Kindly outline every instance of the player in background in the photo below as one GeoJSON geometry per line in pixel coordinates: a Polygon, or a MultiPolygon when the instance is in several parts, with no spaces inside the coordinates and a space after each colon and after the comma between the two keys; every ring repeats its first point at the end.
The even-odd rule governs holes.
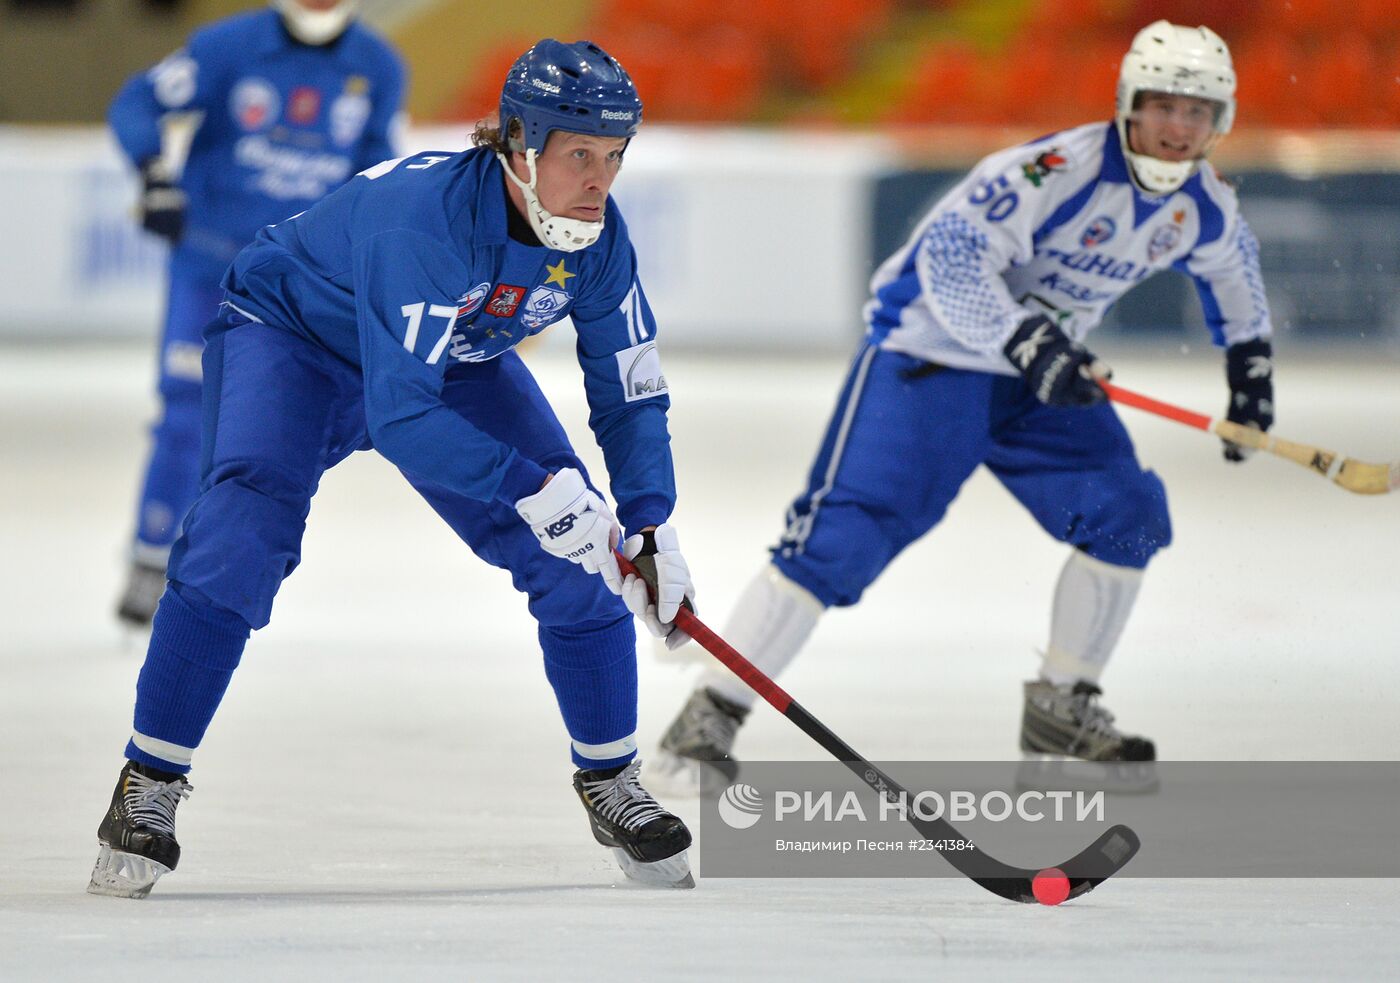
{"type": "MultiPolygon", "coordinates": [[[[1156,22],[1139,32],[1121,66],[1114,120],[1066,130],[989,156],[931,209],[904,246],[876,271],[865,313],[868,328],[803,491],[788,511],[786,529],[763,569],[742,595],[723,636],[767,674],[775,675],[795,657],[827,607],[852,605],[901,550],[937,525],[968,475],[984,464],[1054,538],[1073,547],[1054,591],[1050,635],[1038,677],[1026,683],[1020,745],[1026,753],[1111,761],[1154,761],[1153,741],[1121,733],[1100,701],[1099,679],[1131,612],[1150,558],[1172,538],[1162,481],[1138,462],[1130,439],[1098,383],[1109,371],[1081,342],[1119,296],[1148,276],[1172,267],[1193,277],[1214,342],[1224,347],[1229,419],[1268,430],[1273,420],[1270,325],[1254,236],[1239,212],[1235,194],[1204,159],[1235,118],[1235,75],[1226,45],[1213,31],[1156,22]]],[[[661,742],[660,766],[680,784],[730,782],[738,769],[729,751],[755,696],[737,677],[709,669],[661,742]]],[[[1226,460],[1243,460],[1242,448],[1226,445],[1226,460]]]]}
{"type": "MultiPolygon", "coordinates": [[[[278,586],[297,566],[305,519],[322,474],[357,449],[378,449],[482,560],[509,571],[536,621],[546,671],[571,740],[574,783],[598,842],[612,848],[629,877],[666,886],[692,886],[686,856],[691,834],[641,787],[636,758],[637,686],[634,612],[660,637],[670,635],[677,606],[694,591],[669,518],[676,498],[667,424],[669,400],[656,346],[657,327],[639,281],[626,225],[609,193],[643,108],[626,71],[595,44],[544,39],[516,60],[502,89],[498,127],[478,126],[470,151],[420,154],[377,164],[300,215],[261,230],[225,275],[226,305],[206,332],[203,487],[177,540],[138,685],[133,730],[113,799],[99,829],[100,853],[89,891],[138,898],[179,861],[174,810],[191,789],[185,776],[252,631],[267,625],[278,586]],[[593,431],[604,454],[618,519],[598,493],[515,346],[566,315],[572,316],[593,431]],[[647,600],[647,583],[620,574],[615,545],[639,565],[662,600],[659,608],[647,600]]],[[[463,626],[461,644],[472,645],[470,622],[444,611],[444,626],[463,626]]]]}
{"type": "Polygon", "coordinates": [[[264,226],[300,212],[361,170],[395,155],[391,133],[404,96],[405,72],[398,56],[385,41],[352,18],[353,0],[275,0],[274,8],[240,14],[208,25],[193,34],[184,48],[126,82],[109,109],[109,122],[124,153],[140,172],[143,184],[138,210],[142,226],[171,243],[165,322],[158,357],[158,390],[161,406],[140,497],[126,586],[118,603],[118,618],[137,626],[149,624],[164,586],[167,558],[184,516],[199,491],[201,334],[222,299],[220,279],[236,254],[264,226]],[[176,178],[162,149],[163,126],[178,117],[198,121],[181,174],[176,178]]]}

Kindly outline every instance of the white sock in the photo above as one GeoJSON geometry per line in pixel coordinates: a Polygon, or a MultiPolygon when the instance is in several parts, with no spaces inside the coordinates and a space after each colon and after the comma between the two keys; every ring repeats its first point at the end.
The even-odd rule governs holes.
{"type": "MultiPolygon", "coordinates": [[[[787,578],[773,564],[766,564],[742,594],[721,636],[766,675],[776,677],[796,656],[815,627],[824,607],[812,594],[787,578]]],[[[724,698],[745,707],[752,707],[758,695],[746,684],[718,662],[704,671],[697,683],[697,688],[710,688],[724,698]]]]}
{"type": "Polygon", "coordinates": [[[1097,682],[1123,630],[1138,594],[1144,570],[1105,563],[1075,549],[1063,568],[1055,592],[1049,644],[1042,663],[1041,678],[1057,685],[1067,685],[1080,680],[1097,682]]]}

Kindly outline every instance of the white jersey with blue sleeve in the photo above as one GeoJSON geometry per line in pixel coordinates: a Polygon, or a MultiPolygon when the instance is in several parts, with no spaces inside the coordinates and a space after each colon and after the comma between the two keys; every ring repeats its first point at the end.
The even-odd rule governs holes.
{"type": "Polygon", "coordinates": [[[1122,294],[1150,275],[1173,266],[1194,278],[1215,344],[1224,345],[1271,336],[1271,324],[1260,273],[1257,241],[1240,213],[1234,191],[1206,164],[1173,194],[1146,196],[1131,181],[1115,126],[1099,122],[1051,135],[989,156],[934,206],[903,247],[876,270],[865,312],[869,334],[880,347],[949,366],[1015,375],[1001,349],[1020,323],[1033,314],[1048,315],[1071,337],[1081,341],[1122,294]]]}

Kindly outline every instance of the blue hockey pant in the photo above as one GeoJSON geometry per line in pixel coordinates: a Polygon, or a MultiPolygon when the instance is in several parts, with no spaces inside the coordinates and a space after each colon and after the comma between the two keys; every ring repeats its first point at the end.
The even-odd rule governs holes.
{"type": "Polygon", "coordinates": [[[935,527],[973,470],[984,464],[1051,536],[1107,563],[1141,569],[1172,537],[1165,490],[1155,472],[1141,468],[1126,430],[1109,403],[1089,408],[1052,408],[1037,402],[1021,378],[938,366],[898,352],[883,351],[866,342],[847,376],[803,493],[791,507],[773,562],[784,574],[829,606],[852,605],[902,549],[935,527]]]}
{"type": "MultiPolygon", "coordinates": [[[[201,493],[189,512],[169,563],[170,586],[159,608],[138,690],[135,737],[127,753],[158,766],[188,766],[186,752],[198,744],[223,692],[217,680],[193,684],[186,678],[206,671],[222,673],[225,686],[243,648],[228,632],[229,617],[242,633],[267,625],[276,591],[297,566],[305,523],[322,474],[352,452],[368,446],[360,372],[298,336],[273,327],[243,322],[211,324],[204,356],[205,385],[201,493]],[[188,690],[204,708],[167,710],[172,688],[188,690]],[[143,754],[142,736],[157,753],[143,754]]],[[[599,768],[625,762],[635,755],[636,699],[635,632],[622,600],[607,591],[601,578],[546,552],[510,505],[475,501],[405,472],[411,484],[480,558],[509,572],[538,624],[547,677],[553,685],[579,766],[599,768]]],[[[519,357],[512,352],[488,362],[454,367],[443,392],[444,402],[470,422],[551,471],[573,466],[587,475],[551,408],[519,357]]]]}
{"type": "Polygon", "coordinates": [[[158,377],[159,415],[151,429],[152,443],[139,498],[135,536],[138,554],[145,553],[153,563],[170,547],[179,532],[181,520],[198,494],[201,422],[201,373],[202,329],[215,316],[223,296],[219,283],[222,271],[177,249],[171,255],[165,321],[158,352],[158,377]]]}

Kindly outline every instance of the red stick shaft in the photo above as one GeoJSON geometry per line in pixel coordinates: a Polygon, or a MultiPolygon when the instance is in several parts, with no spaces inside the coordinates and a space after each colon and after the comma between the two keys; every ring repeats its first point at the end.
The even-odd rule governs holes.
{"type": "Polygon", "coordinates": [[[677,614],[676,624],[700,645],[722,662],[776,709],[783,714],[794,701],[791,696],[689,611],[683,608],[677,614]]]}
{"type": "MultiPolygon", "coordinates": [[[[789,706],[794,702],[792,697],[693,614],[682,607],[677,613],[676,625],[737,675],[755,691],[781,713],[785,714],[789,706]]],[[[620,554],[616,555],[624,577],[630,575],[640,575],[635,566],[620,554]]]]}
{"type": "Polygon", "coordinates": [[[1213,431],[1212,420],[1209,416],[1192,411],[1101,381],[1100,385],[1114,402],[1126,405],[1209,432],[1213,431]]]}

